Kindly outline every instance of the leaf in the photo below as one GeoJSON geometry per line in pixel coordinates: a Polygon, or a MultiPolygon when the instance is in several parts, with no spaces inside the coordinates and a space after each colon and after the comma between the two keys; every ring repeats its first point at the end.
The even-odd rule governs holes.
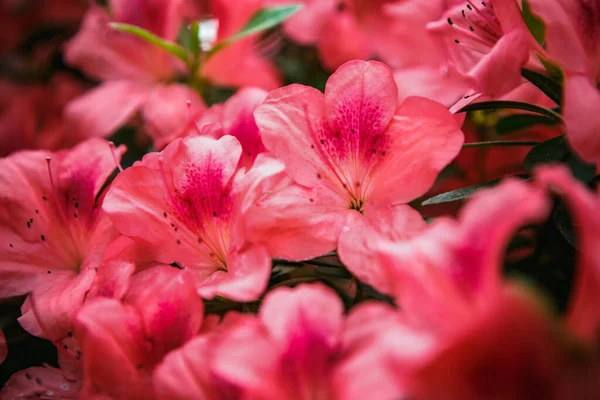
{"type": "Polygon", "coordinates": [[[522,71],[522,76],[524,77],[537,87],[558,105],[562,104],[562,93],[563,91],[562,84],[552,78],[535,71],[523,68],[522,71]]]}
{"type": "Polygon", "coordinates": [[[558,82],[564,82],[564,72],[561,66],[557,63],[539,54],[536,54],[538,58],[543,65],[546,71],[551,78],[558,82]]]}
{"type": "Polygon", "coordinates": [[[435,196],[426,200],[421,204],[424,206],[429,205],[442,204],[456,201],[466,199],[470,197],[476,192],[481,189],[488,188],[492,187],[499,183],[501,179],[496,179],[488,182],[467,187],[443,193],[435,196]]]}
{"type": "Polygon", "coordinates": [[[496,125],[496,132],[500,135],[504,135],[529,128],[539,124],[552,126],[558,123],[554,120],[543,115],[531,114],[516,114],[514,115],[510,115],[498,121],[496,125]]]}
{"type": "Polygon", "coordinates": [[[548,163],[554,163],[563,161],[569,153],[564,136],[560,136],[548,140],[541,143],[532,148],[525,158],[524,165],[527,170],[531,170],[539,164],[548,163]]]}
{"type": "Polygon", "coordinates": [[[119,31],[128,33],[138,37],[145,41],[154,45],[168,52],[178,58],[187,63],[189,54],[184,48],[176,43],[165,40],[155,35],[151,32],[137,26],[123,23],[112,22],[108,25],[114,29],[119,31]]]}
{"type": "Polygon", "coordinates": [[[525,22],[528,28],[538,43],[543,47],[545,43],[546,25],[542,18],[541,18],[532,11],[528,0],[522,0],[522,15],[525,22]]]}
{"type": "Polygon", "coordinates": [[[290,4],[262,9],[255,13],[245,26],[241,30],[229,37],[221,41],[214,46],[209,53],[209,56],[224,48],[234,42],[253,34],[269,29],[278,25],[294,14],[303,7],[303,4],[299,3],[297,4],[290,4]]]}
{"type": "Polygon", "coordinates": [[[504,109],[518,109],[528,111],[546,116],[558,122],[562,122],[561,116],[552,110],[531,104],[513,101],[487,101],[483,102],[473,103],[462,108],[458,112],[474,111],[481,110],[504,109]]]}
{"type": "Polygon", "coordinates": [[[560,136],[543,142],[534,147],[526,156],[524,161],[524,165],[527,170],[531,170],[537,166],[542,164],[555,163],[563,163],[569,166],[572,174],[575,178],[585,183],[590,182],[596,176],[596,169],[595,165],[586,163],[582,160],[571,150],[565,137],[560,136]]]}

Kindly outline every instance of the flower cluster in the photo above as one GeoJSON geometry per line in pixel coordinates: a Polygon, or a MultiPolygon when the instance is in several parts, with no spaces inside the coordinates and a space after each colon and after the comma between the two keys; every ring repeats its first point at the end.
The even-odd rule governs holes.
{"type": "Polygon", "coordinates": [[[8,317],[0,319],[0,399],[179,400],[202,399],[297,400],[419,399],[594,399],[600,397],[600,217],[597,168],[600,151],[600,5],[591,0],[375,0],[240,0],[133,0],[36,2],[0,0],[0,21],[6,21],[8,42],[0,47],[0,189],[0,308],[8,317]],[[30,34],[34,27],[45,28],[61,26],[46,42],[30,34]],[[41,346],[41,355],[27,355],[26,346],[41,346]]]}

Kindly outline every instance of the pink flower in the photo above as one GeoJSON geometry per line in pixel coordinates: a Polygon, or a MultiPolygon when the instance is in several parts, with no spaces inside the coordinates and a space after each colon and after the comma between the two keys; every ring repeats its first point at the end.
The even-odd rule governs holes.
{"type": "MultiPolygon", "coordinates": [[[[463,136],[453,116],[440,104],[424,98],[411,97],[397,107],[397,90],[390,69],[378,62],[352,61],[339,68],[329,79],[324,94],[312,88],[299,85],[292,85],[272,91],[263,104],[256,109],[255,116],[265,147],[286,164],[286,172],[295,183],[262,199],[255,213],[249,216],[249,225],[255,229],[255,234],[267,238],[271,255],[289,259],[309,258],[323,254],[335,248],[341,231],[348,219],[361,218],[360,212],[369,213],[368,209],[407,203],[425,193],[440,172],[462,148],[463,136]]],[[[410,209],[402,208],[409,214],[410,209]]]]}
{"type": "Polygon", "coordinates": [[[201,330],[203,315],[203,304],[196,292],[192,276],[167,266],[150,268],[132,277],[131,286],[124,298],[124,304],[114,299],[97,299],[86,304],[77,315],[76,336],[80,342],[83,356],[83,371],[84,381],[81,398],[95,398],[103,395],[111,398],[144,399],[154,399],[154,392],[149,380],[154,367],[168,352],[181,346],[201,330]]]}
{"type": "Polygon", "coordinates": [[[203,297],[211,298],[218,294],[239,301],[255,300],[264,290],[270,272],[271,260],[266,250],[262,245],[252,242],[245,232],[244,222],[246,213],[255,200],[264,190],[268,190],[268,181],[283,170],[282,164],[267,157],[259,156],[249,171],[239,168],[241,145],[234,137],[224,136],[218,140],[207,137],[194,137],[175,140],[160,153],[147,154],[143,159],[117,177],[105,199],[104,208],[119,231],[142,245],[150,246],[149,252],[160,262],[169,264],[176,262],[183,268],[194,272],[199,292],[203,297]]]}
{"type": "Polygon", "coordinates": [[[257,318],[238,316],[212,336],[202,336],[193,340],[185,347],[169,355],[157,370],[154,381],[162,388],[161,398],[170,399],[199,398],[214,399],[237,398],[260,399],[334,399],[338,390],[335,384],[344,385],[349,383],[333,379],[346,351],[342,343],[344,328],[343,306],[338,296],[331,290],[319,284],[300,286],[296,288],[279,288],[269,293],[263,302],[257,318]]]}
{"type": "Polygon", "coordinates": [[[521,68],[529,59],[530,51],[539,47],[530,33],[521,15],[521,10],[515,0],[491,0],[483,2],[466,0],[454,0],[449,2],[445,13],[437,22],[429,24],[429,29],[445,46],[447,53],[459,72],[475,79],[477,86],[477,92],[494,97],[504,95],[521,83],[521,68]]]}
{"type": "Polygon", "coordinates": [[[0,330],[0,364],[4,361],[8,353],[8,349],[5,336],[1,329],[0,330]]]}
{"type": "Polygon", "coordinates": [[[547,26],[546,37],[546,47],[548,55],[560,64],[565,73],[563,108],[564,118],[569,141],[578,154],[585,160],[592,163],[600,163],[600,144],[597,133],[600,128],[600,118],[595,111],[600,107],[600,92],[597,87],[600,82],[600,47],[597,42],[600,35],[600,7],[597,2],[592,0],[572,1],[566,0],[548,2],[536,0],[532,0],[531,4],[533,11],[543,18],[547,26]]]}
{"type": "Polygon", "coordinates": [[[162,148],[176,137],[195,136],[199,134],[197,127],[202,133],[213,137],[217,139],[225,135],[230,135],[236,137],[242,146],[242,152],[240,163],[241,167],[250,168],[257,156],[265,150],[260,133],[255,121],[253,114],[257,106],[263,102],[268,93],[263,90],[256,88],[242,88],[223,104],[216,104],[206,110],[201,110],[199,116],[191,118],[180,132],[172,131],[172,136],[161,138],[154,138],[155,147],[162,148]]]}
{"type": "Polygon", "coordinates": [[[142,27],[167,40],[175,40],[183,15],[182,1],[178,0],[162,0],[158,2],[111,0],[109,14],[99,6],[90,6],[79,32],[67,45],[65,55],[66,61],[94,78],[104,81],[100,86],[75,99],[67,108],[67,115],[74,125],[89,136],[106,136],[129,121],[139,111],[143,114],[146,130],[153,136],[164,135],[172,129],[177,129],[185,124],[187,112],[186,102],[190,101],[195,108],[203,107],[203,103],[197,92],[184,85],[163,83],[175,80],[180,73],[184,72],[182,63],[166,52],[129,34],[112,30],[107,24],[112,21],[128,23],[142,27]]]}
{"type": "Polygon", "coordinates": [[[126,148],[119,146],[112,156],[108,142],[97,138],[82,143],[72,149],[54,153],[43,151],[18,152],[1,160],[0,185],[4,188],[0,197],[0,236],[3,244],[0,252],[3,262],[0,266],[0,298],[25,294],[40,286],[53,285],[74,280],[84,279],[87,271],[97,266],[102,259],[106,246],[117,236],[106,216],[100,209],[101,199],[97,199],[106,180],[115,167],[115,157],[119,158],[126,148]]]}

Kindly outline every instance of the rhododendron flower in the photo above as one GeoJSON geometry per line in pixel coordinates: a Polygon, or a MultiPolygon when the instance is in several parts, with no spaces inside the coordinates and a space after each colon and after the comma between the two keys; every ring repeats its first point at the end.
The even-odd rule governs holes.
{"type": "Polygon", "coordinates": [[[182,19],[183,8],[180,0],[166,0],[158,2],[113,0],[109,2],[110,13],[98,6],[93,6],[88,10],[80,31],[67,45],[65,56],[67,62],[93,77],[105,81],[101,85],[73,101],[67,108],[67,116],[83,132],[91,136],[106,136],[130,120],[136,112],[141,111],[150,134],[160,135],[163,130],[167,131],[184,125],[187,111],[185,105],[188,100],[197,108],[204,105],[196,91],[181,84],[166,85],[165,82],[174,81],[183,70],[181,62],[162,49],[126,33],[113,31],[107,24],[112,21],[128,23],[142,27],[167,40],[175,40],[182,19]]]}
{"type": "Polygon", "coordinates": [[[96,267],[103,258],[105,247],[117,236],[109,220],[100,209],[101,201],[98,196],[107,178],[115,167],[115,157],[119,158],[125,149],[122,145],[111,154],[108,142],[98,139],[91,139],[71,149],[54,153],[39,151],[18,152],[1,160],[0,185],[4,188],[0,196],[0,230],[3,244],[1,252],[2,263],[0,267],[0,297],[22,295],[34,290],[40,285],[58,285],[73,280],[83,279],[87,271],[96,267]]]}
{"type": "Polygon", "coordinates": [[[264,399],[287,398],[310,399],[334,399],[339,389],[336,385],[348,385],[347,381],[333,379],[345,355],[352,350],[344,348],[342,340],[344,331],[343,304],[333,291],[320,284],[300,285],[297,289],[279,288],[268,294],[261,306],[258,317],[239,316],[218,331],[218,336],[197,338],[185,347],[169,355],[157,370],[155,377],[162,389],[161,395],[166,399],[203,398],[209,399],[240,398],[264,399]]]}
{"type": "Polygon", "coordinates": [[[493,97],[497,97],[507,93],[521,83],[521,68],[529,59],[531,50],[539,47],[530,33],[522,17],[518,3],[514,0],[492,0],[481,2],[466,0],[454,0],[449,2],[446,11],[439,21],[429,24],[430,31],[444,44],[449,56],[459,72],[475,78],[477,86],[476,91],[493,97]]]}
{"type": "Polygon", "coordinates": [[[8,353],[8,350],[5,336],[1,329],[0,330],[0,364],[3,362],[6,357],[8,353]]]}
{"type": "MultiPolygon", "coordinates": [[[[397,89],[389,68],[378,62],[353,61],[343,65],[328,80],[324,94],[311,87],[292,85],[272,91],[254,113],[265,147],[286,164],[286,172],[295,184],[262,199],[259,206],[269,212],[249,214],[249,225],[256,228],[256,235],[267,237],[271,255],[291,259],[311,258],[335,249],[340,231],[349,218],[359,218],[362,211],[368,217],[370,208],[377,209],[406,203],[424,194],[432,184],[440,171],[456,156],[463,142],[463,136],[453,116],[440,104],[424,98],[410,97],[397,107],[397,89]]],[[[405,213],[415,212],[407,207],[403,207],[405,213]]]]}
{"type": "Polygon", "coordinates": [[[83,380],[82,397],[107,396],[111,398],[134,399],[154,399],[154,392],[149,380],[154,367],[170,351],[182,345],[200,331],[203,317],[203,304],[196,292],[192,276],[168,266],[160,266],[140,272],[132,277],[130,287],[122,303],[114,299],[97,299],[86,304],[77,315],[76,336],[81,345],[83,357],[83,380]]]}
{"type": "Polygon", "coordinates": [[[172,132],[173,136],[165,138],[154,138],[155,147],[161,149],[176,137],[194,136],[200,133],[209,135],[217,139],[224,135],[230,135],[236,137],[242,146],[242,152],[240,163],[242,167],[249,168],[259,154],[265,150],[261,138],[259,130],[255,122],[253,114],[257,106],[263,102],[267,94],[264,90],[256,88],[243,88],[222,104],[216,104],[206,110],[200,110],[198,122],[195,115],[180,132],[172,132]],[[204,127],[210,124],[214,126],[204,127]]]}
{"type": "Polygon", "coordinates": [[[531,6],[534,12],[543,18],[547,27],[546,34],[546,49],[549,56],[560,64],[565,73],[563,107],[564,119],[567,130],[569,142],[581,157],[588,162],[600,163],[600,143],[597,133],[600,129],[600,117],[596,111],[600,106],[600,92],[598,88],[600,81],[600,46],[597,41],[600,34],[600,5],[594,0],[570,1],[566,0],[550,1],[530,0],[531,6]]]}
{"type": "Polygon", "coordinates": [[[263,246],[250,240],[245,231],[244,222],[246,213],[255,200],[268,186],[268,180],[283,170],[282,163],[260,155],[250,171],[238,167],[242,149],[238,140],[230,136],[224,136],[218,140],[208,137],[193,137],[175,140],[160,153],[151,153],[118,176],[105,199],[104,208],[119,231],[139,243],[148,246],[157,261],[170,264],[175,262],[183,268],[194,271],[199,292],[204,297],[224,296],[239,301],[255,300],[264,290],[270,272],[271,262],[269,255],[263,246]]]}

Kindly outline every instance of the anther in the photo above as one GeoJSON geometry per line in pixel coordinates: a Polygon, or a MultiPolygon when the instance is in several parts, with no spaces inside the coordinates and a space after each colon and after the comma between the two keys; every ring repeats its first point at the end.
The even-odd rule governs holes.
{"type": "Polygon", "coordinates": [[[449,25],[453,25],[454,24],[451,18],[447,18],[447,21],[449,25]]]}

